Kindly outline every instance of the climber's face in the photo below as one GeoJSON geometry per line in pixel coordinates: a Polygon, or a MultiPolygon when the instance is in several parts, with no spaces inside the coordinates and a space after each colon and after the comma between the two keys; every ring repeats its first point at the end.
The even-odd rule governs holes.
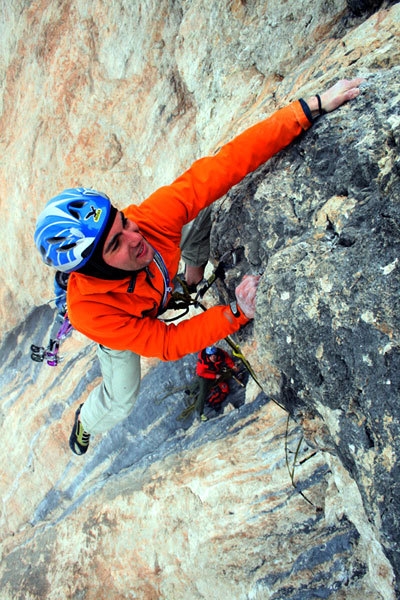
{"type": "Polygon", "coordinates": [[[102,257],[105,263],[112,267],[128,271],[134,271],[142,269],[146,267],[152,262],[154,255],[154,250],[141,233],[137,224],[125,217],[123,213],[119,211],[116,215],[114,221],[103,246],[102,257]]]}

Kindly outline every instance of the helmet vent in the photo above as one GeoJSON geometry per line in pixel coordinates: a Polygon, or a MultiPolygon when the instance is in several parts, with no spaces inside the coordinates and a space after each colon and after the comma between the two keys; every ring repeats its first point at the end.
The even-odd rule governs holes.
{"type": "Polygon", "coordinates": [[[68,207],[70,213],[75,219],[79,220],[81,215],[80,214],[79,210],[83,207],[85,203],[83,201],[77,200],[72,202],[71,202],[68,207]]]}
{"type": "Polygon", "coordinates": [[[62,246],[57,249],[58,252],[67,252],[76,246],[76,244],[74,243],[69,243],[71,244],[66,244],[62,246]]]}
{"type": "Polygon", "coordinates": [[[47,242],[50,244],[57,244],[61,243],[67,239],[66,237],[58,236],[53,236],[55,237],[51,237],[47,238],[47,242]]]}

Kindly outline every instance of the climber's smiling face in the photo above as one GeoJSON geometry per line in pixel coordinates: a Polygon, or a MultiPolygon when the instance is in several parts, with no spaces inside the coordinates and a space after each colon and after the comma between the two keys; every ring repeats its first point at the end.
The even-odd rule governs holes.
{"type": "Polygon", "coordinates": [[[114,222],[108,234],[103,246],[102,257],[105,263],[112,267],[128,271],[134,271],[142,269],[148,266],[154,258],[154,250],[141,233],[136,223],[126,218],[122,212],[118,211],[115,217],[114,222]]]}

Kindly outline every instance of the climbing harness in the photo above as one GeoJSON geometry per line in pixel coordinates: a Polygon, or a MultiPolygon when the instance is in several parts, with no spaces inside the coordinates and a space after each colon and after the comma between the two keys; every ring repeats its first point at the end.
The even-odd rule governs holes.
{"type": "Polygon", "coordinates": [[[177,276],[176,280],[181,290],[175,289],[172,293],[169,302],[164,310],[177,310],[182,311],[179,315],[169,318],[161,319],[167,323],[180,319],[188,313],[191,306],[195,308],[200,308],[204,311],[207,310],[201,301],[206,293],[217,279],[225,280],[225,270],[236,265],[236,250],[230,250],[223,254],[218,264],[208,279],[204,283],[197,292],[193,299],[187,283],[182,277],[177,276]],[[228,258],[232,259],[227,263],[228,258]]]}

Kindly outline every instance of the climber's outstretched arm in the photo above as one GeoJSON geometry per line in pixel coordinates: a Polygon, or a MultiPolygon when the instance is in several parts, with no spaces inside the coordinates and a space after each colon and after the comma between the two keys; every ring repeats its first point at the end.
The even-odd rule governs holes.
{"type": "MultiPolygon", "coordinates": [[[[311,113],[312,118],[331,112],[359,95],[360,91],[359,87],[366,79],[359,77],[349,80],[346,79],[340,80],[320,95],[316,95],[311,97],[306,101],[311,113]]],[[[260,278],[260,276],[246,275],[237,287],[235,291],[237,303],[240,310],[249,318],[254,318],[256,306],[256,293],[260,278]]]]}

